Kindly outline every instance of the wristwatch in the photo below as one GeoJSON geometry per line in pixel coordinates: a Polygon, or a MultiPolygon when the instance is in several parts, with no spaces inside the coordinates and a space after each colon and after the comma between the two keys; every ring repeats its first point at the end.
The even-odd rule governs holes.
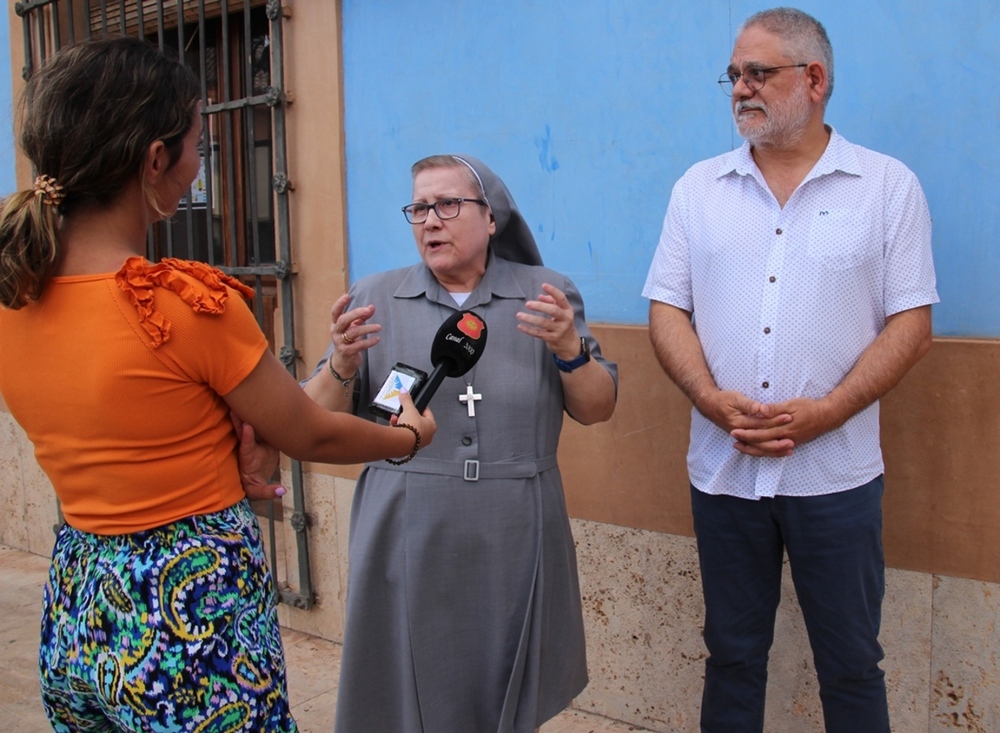
{"type": "Polygon", "coordinates": [[[563,360],[553,353],[553,357],[556,365],[561,371],[568,373],[572,372],[590,361],[591,357],[589,345],[585,337],[580,337],[581,353],[576,357],[569,361],[563,360]]]}

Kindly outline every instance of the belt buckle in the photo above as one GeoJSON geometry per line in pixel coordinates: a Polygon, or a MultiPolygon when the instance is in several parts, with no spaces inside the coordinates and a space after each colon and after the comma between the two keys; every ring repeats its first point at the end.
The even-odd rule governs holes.
{"type": "Polygon", "coordinates": [[[479,461],[474,459],[466,459],[464,465],[464,472],[463,477],[465,481],[479,481],[479,461]]]}

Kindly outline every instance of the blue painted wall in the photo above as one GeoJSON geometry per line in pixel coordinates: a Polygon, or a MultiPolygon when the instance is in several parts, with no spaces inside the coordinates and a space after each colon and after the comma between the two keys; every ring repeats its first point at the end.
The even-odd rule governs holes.
{"type": "MultiPolygon", "coordinates": [[[[457,3],[452,0],[343,0],[347,182],[351,278],[416,261],[416,249],[399,207],[410,201],[409,165],[427,154],[462,151],[483,158],[507,183],[536,234],[545,262],[572,277],[583,293],[591,322],[646,324],[648,304],[640,294],[673,183],[693,163],[739,145],[725,97],[714,82],[728,64],[735,29],[746,16],[766,6],[739,0],[685,3],[662,0],[502,0],[457,3]]],[[[1000,149],[996,144],[1000,103],[993,77],[1000,66],[1000,4],[993,0],[849,0],[837,3],[804,0],[798,5],[825,24],[835,50],[836,87],[826,119],[850,140],[897,157],[915,171],[924,186],[934,220],[936,265],[942,303],[934,312],[936,334],[1000,338],[1000,149]]]]}
{"type": "Polygon", "coordinates": [[[14,144],[12,86],[10,56],[8,50],[10,45],[9,22],[7,12],[0,12],[0,100],[4,100],[0,106],[0,197],[15,190],[14,144]]]}

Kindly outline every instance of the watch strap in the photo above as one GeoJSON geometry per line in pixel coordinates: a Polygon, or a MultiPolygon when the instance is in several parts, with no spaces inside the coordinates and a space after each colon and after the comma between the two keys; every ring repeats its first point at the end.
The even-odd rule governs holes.
{"type": "Polygon", "coordinates": [[[561,359],[553,353],[553,358],[558,369],[564,372],[569,373],[582,366],[591,360],[589,345],[585,337],[580,337],[581,353],[576,357],[568,361],[561,359]]]}

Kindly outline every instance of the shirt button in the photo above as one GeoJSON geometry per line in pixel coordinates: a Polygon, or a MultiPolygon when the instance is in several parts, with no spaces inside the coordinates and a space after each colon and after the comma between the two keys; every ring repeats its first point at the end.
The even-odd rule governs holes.
{"type": "Polygon", "coordinates": [[[776,277],[774,276],[770,276],[769,278],[769,282],[772,283],[776,282],[776,277]]]}
{"type": "Polygon", "coordinates": [[[464,446],[468,446],[471,445],[472,441],[471,437],[467,436],[463,437],[461,441],[464,446]]]}
{"type": "Polygon", "coordinates": [[[777,235],[781,235],[782,234],[782,230],[783,229],[779,228],[775,230],[777,235]]]}
{"type": "Polygon", "coordinates": [[[766,327],[765,326],[764,331],[765,334],[769,334],[771,331],[770,327],[766,327]]]}
{"type": "Polygon", "coordinates": [[[769,382],[766,381],[762,383],[762,387],[766,389],[767,388],[769,387],[769,382]]]}

